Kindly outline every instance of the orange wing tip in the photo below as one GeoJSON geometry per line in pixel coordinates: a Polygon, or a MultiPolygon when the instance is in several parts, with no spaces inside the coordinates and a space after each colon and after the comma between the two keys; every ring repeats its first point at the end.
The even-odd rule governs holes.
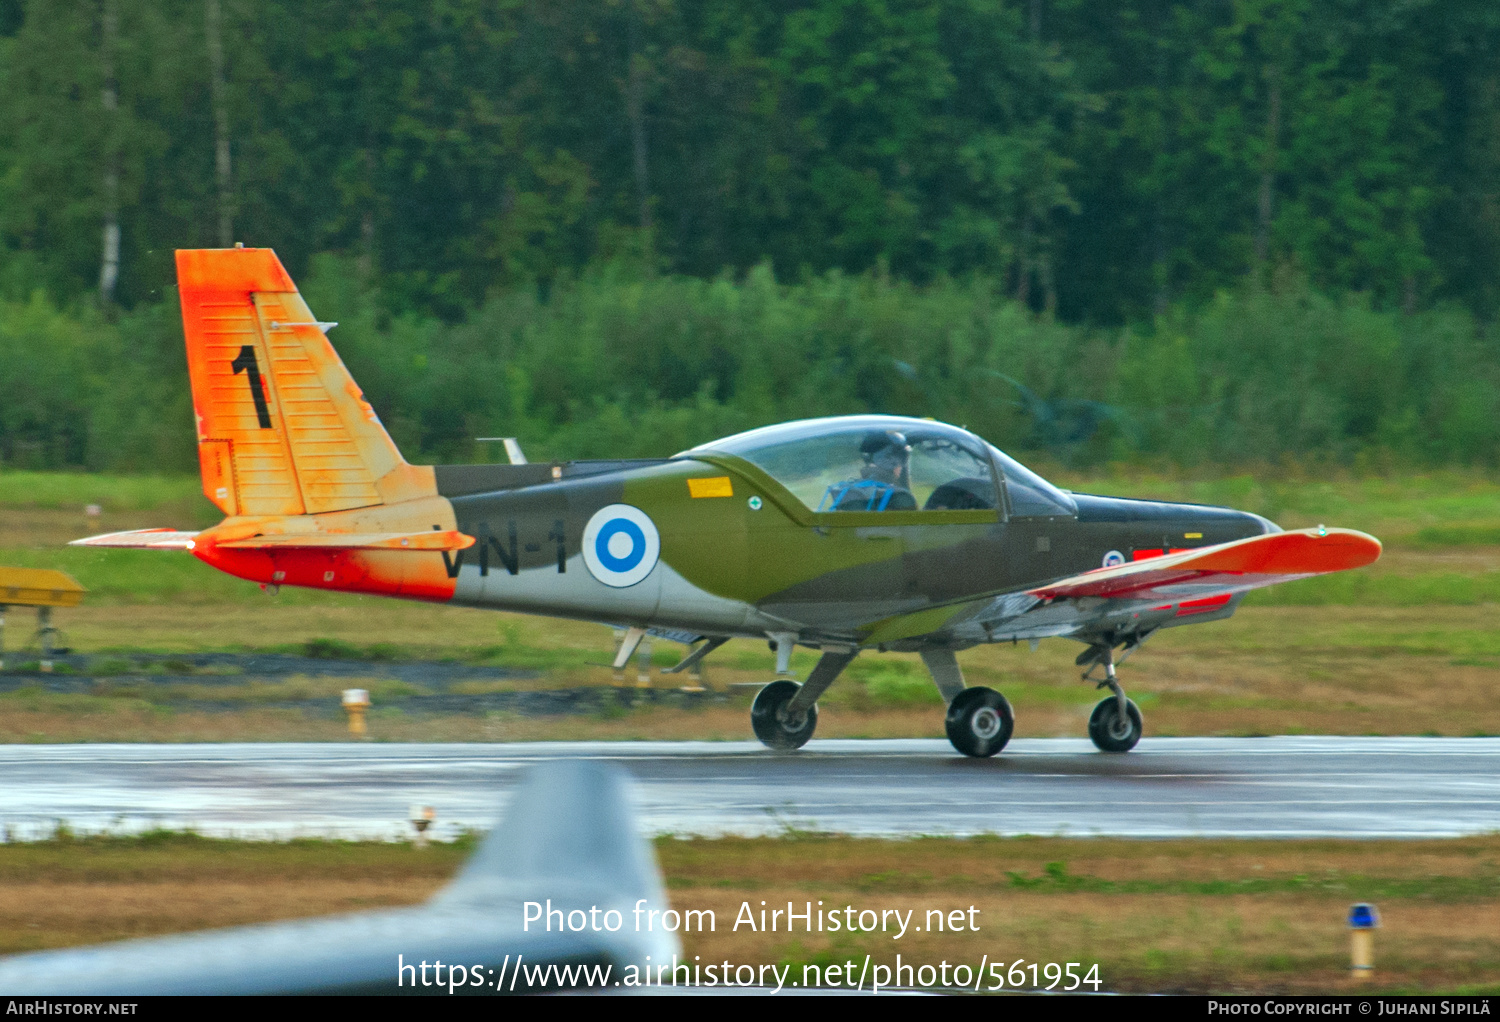
{"type": "Polygon", "coordinates": [[[1364,567],[1376,561],[1382,553],[1382,544],[1372,536],[1355,530],[1318,527],[1272,534],[1230,544],[1196,557],[1189,557],[1176,566],[1201,571],[1241,572],[1259,574],[1322,574],[1364,567]]]}
{"type": "Polygon", "coordinates": [[[224,549],[261,550],[283,550],[306,549],[343,550],[438,551],[446,552],[465,549],[475,544],[476,539],[455,530],[425,532],[365,534],[349,533],[318,533],[267,535],[223,542],[215,545],[224,549]]]}
{"type": "Polygon", "coordinates": [[[156,528],[101,534],[72,541],[67,545],[127,549],[176,549],[189,550],[193,549],[195,537],[200,533],[174,530],[166,528],[156,528]]]}
{"type": "Polygon", "coordinates": [[[1215,546],[1146,559],[1115,567],[1094,570],[1028,591],[1043,599],[1095,596],[1122,597],[1155,591],[1168,592],[1164,587],[1199,582],[1218,576],[1233,590],[1255,588],[1276,582],[1358,568],[1375,562],[1383,549],[1376,538],[1354,530],[1320,527],[1261,535],[1215,546]]]}

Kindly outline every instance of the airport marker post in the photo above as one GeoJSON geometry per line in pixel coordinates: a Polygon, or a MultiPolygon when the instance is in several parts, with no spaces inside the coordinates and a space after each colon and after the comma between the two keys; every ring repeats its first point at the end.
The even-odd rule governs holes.
{"type": "Polygon", "coordinates": [[[1373,972],[1373,931],[1379,924],[1379,915],[1375,905],[1368,903],[1358,903],[1351,906],[1347,920],[1351,930],[1351,980],[1356,983],[1369,982],[1373,972]]]}
{"type": "Polygon", "coordinates": [[[37,607],[38,619],[38,635],[41,647],[40,671],[45,672],[51,672],[53,668],[54,639],[58,630],[52,625],[51,614],[51,607],[46,605],[37,607]]]}
{"type": "Polygon", "coordinates": [[[370,704],[369,691],[362,689],[345,689],[342,694],[342,705],[348,715],[348,725],[351,735],[361,738],[367,737],[367,732],[365,716],[370,704]]]}
{"type": "Polygon", "coordinates": [[[410,807],[409,814],[409,819],[415,831],[414,846],[419,849],[426,848],[428,844],[427,831],[435,820],[436,813],[434,807],[415,804],[410,807]]]}

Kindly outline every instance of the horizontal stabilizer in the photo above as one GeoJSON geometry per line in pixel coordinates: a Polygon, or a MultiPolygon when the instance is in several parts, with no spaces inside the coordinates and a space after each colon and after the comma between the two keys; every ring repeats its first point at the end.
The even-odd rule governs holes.
{"type": "Polygon", "coordinates": [[[267,535],[218,543],[219,548],[252,550],[337,549],[415,551],[454,551],[468,548],[476,542],[475,538],[454,530],[407,533],[331,533],[327,532],[267,535]]]}
{"type": "Polygon", "coordinates": [[[1286,581],[1366,566],[1380,557],[1381,542],[1361,531],[1320,528],[1273,533],[1087,572],[1030,590],[1031,595],[1047,600],[1087,597],[1172,602],[1183,599],[1242,592],[1286,581]]]}
{"type": "Polygon", "coordinates": [[[175,549],[190,550],[198,533],[181,531],[164,528],[154,528],[101,534],[72,541],[68,545],[81,546],[137,549],[175,549]]]}

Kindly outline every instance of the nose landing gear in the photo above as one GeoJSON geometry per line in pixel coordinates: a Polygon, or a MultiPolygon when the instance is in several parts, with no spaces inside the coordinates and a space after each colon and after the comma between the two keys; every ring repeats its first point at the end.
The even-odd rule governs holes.
{"type": "MultiPolygon", "coordinates": [[[[1143,718],[1137,705],[1127,698],[1117,679],[1113,646],[1110,639],[1088,648],[1076,661],[1080,666],[1088,664],[1082,680],[1091,681],[1094,668],[1102,663],[1106,676],[1097,682],[1097,687],[1110,689],[1112,695],[1103,699],[1094,709],[1089,720],[1089,735],[1096,747],[1105,752],[1118,753],[1129,752],[1138,742],[1143,732],[1143,718]]],[[[1139,645],[1138,641],[1127,647],[1127,653],[1139,645]]]]}
{"type": "Polygon", "coordinates": [[[1127,752],[1135,746],[1141,737],[1143,728],[1143,718],[1135,702],[1118,695],[1105,698],[1094,708],[1089,721],[1089,737],[1101,751],[1115,753],[1127,752]],[[1120,707],[1122,699],[1124,706],[1123,716],[1120,707]]]}

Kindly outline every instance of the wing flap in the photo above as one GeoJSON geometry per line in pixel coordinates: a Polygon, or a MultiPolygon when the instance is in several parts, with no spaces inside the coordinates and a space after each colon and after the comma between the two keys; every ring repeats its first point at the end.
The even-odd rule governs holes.
{"type": "Polygon", "coordinates": [[[1185,599],[1203,600],[1222,594],[1232,594],[1291,580],[1366,566],[1380,557],[1381,543],[1373,537],[1355,530],[1319,528],[1268,534],[1093,571],[1057,581],[1028,591],[1043,600],[1089,597],[1174,602],[1185,599]]]}
{"type": "Polygon", "coordinates": [[[227,549],[265,550],[301,549],[345,549],[411,551],[453,551],[465,549],[475,544],[476,539],[456,530],[434,531],[428,532],[400,533],[307,533],[264,535],[218,543],[219,547],[227,549]]]}

